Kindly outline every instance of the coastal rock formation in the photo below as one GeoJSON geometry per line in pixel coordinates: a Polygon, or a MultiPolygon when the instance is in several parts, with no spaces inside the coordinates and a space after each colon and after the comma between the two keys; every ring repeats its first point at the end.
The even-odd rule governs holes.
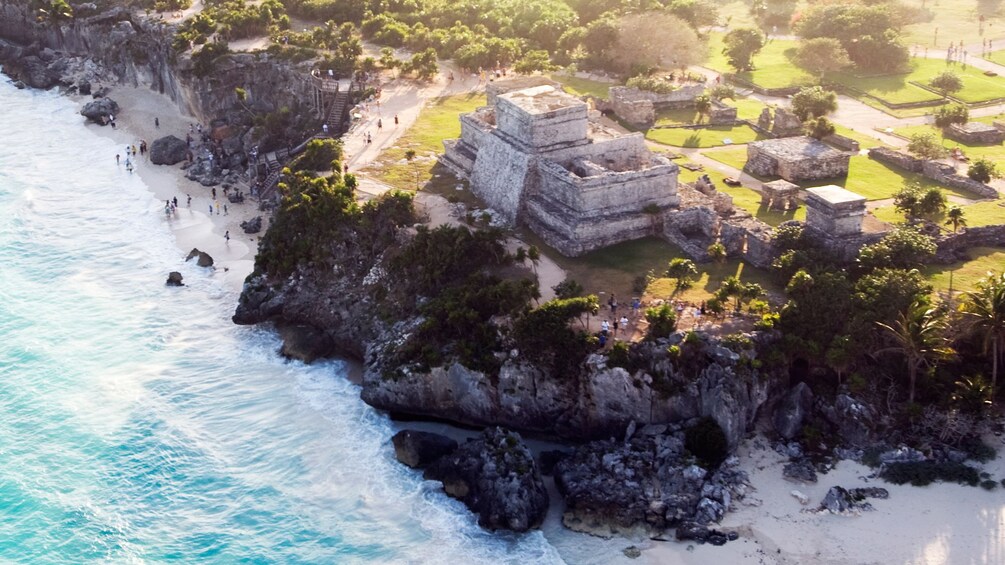
{"type": "Polygon", "coordinates": [[[182,273],[175,271],[171,271],[166,281],[166,286],[184,286],[182,273]]]}
{"type": "Polygon", "coordinates": [[[479,525],[489,529],[505,529],[521,532],[538,527],[542,523],[548,508],[548,495],[534,459],[518,434],[498,428],[487,428],[481,437],[461,445],[454,453],[440,459],[427,468],[424,478],[441,481],[447,494],[464,502],[471,510],[479,515],[479,525]]]}
{"type": "Polygon", "coordinates": [[[201,251],[194,247],[187,256],[185,261],[189,261],[193,258],[197,258],[197,265],[201,267],[211,267],[214,263],[213,258],[207,253],[201,251]]]}
{"type": "Polygon", "coordinates": [[[90,121],[100,125],[106,125],[109,117],[119,113],[119,106],[115,101],[109,98],[103,97],[86,104],[79,113],[90,121]]]}
{"type": "Polygon", "coordinates": [[[813,394],[808,385],[801,381],[789,391],[776,410],[773,421],[775,430],[785,439],[792,439],[801,431],[804,421],[809,417],[813,407],[813,394]]]}
{"type": "Polygon", "coordinates": [[[866,404],[857,400],[846,394],[839,394],[836,398],[833,405],[823,405],[819,409],[823,416],[834,426],[844,442],[851,446],[862,447],[869,445],[875,423],[875,414],[873,409],[866,404]]]}
{"type": "Polygon", "coordinates": [[[721,519],[734,500],[746,496],[746,474],[738,469],[738,459],[730,458],[717,469],[710,470],[693,463],[694,458],[686,451],[683,430],[663,431],[646,428],[625,441],[607,440],[591,442],[576,449],[575,453],[557,463],[555,470],[556,485],[567,506],[562,520],[568,528],[603,536],[618,534],[655,534],[690,522],[703,526],[721,519]]]}
{"type": "Polygon", "coordinates": [[[874,498],[885,499],[889,497],[889,492],[885,489],[876,487],[845,489],[839,486],[835,486],[830,488],[818,508],[818,512],[829,512],[833,514],[856,514],[862,511],[870,511],[874,509],[870,503],[865,502],[865,498],[874,498]]]}
{"type": "Polygon", "coordinates": [[[454,452],[458,446],[457,442],[452,439],[442,435],[428,432],[413,430],[402,430],[392,437],[396,457],[398,461],[412,468],[423,468],[441,458],[454,452]]]}
{"type": "Polygon", "coordinates": [[[186,159],[189,150],[186,142],[172,135],[169,135],[158,139],[153,142],[150,148],[150,159],[153,164],[162,165],[173,165],[186,159]]]}
{"type": "Polygon", "coordinates": [[[257,216],[249,220],[240,223],[240,227],[243,229],[245,233],[252,234],[258,233],[262,230],[263,220],[261,216],[257,216]]]}
{"type": "Polygon", "coordinates": [[[283,341],[281,352],[285,357],[309,363],[332,354],[334,347],[331,338],[322,331],[308,325],[283,325],[278,328],[283,341]]]}

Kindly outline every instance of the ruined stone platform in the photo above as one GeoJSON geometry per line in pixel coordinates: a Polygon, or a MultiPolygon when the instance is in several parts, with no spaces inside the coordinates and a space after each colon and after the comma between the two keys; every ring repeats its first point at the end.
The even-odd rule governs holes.
{"type": "Polygon", "coordinates": [[[807,189],[806,205],[807,209],[806,224],[831,236],[840,237],[856,235],[861,233],[863,219],[866,214],[866,198],[858,194],[835,185],[824,186],[807,189]]]}
{"type": "Polygon", "coordinates": [[[807,136],[792,137],[751,142],[747,147],[748,158],[743,170],[749,173],[764,177],[780,177],[790,182],[797,183],[803,181],[820,180],[847,176],[850,162],[850,155],[837,150],[823,142],[807,136]]]}

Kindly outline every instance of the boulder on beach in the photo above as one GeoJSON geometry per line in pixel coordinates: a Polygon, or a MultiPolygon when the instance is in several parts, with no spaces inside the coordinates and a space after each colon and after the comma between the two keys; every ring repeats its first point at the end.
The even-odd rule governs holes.
{"type": "Polygon", "coordinates": [[[20,79],[29,87],[42,90],[46,90],[56,86],[60,83],[60,73],[38,57],[36,56],[27,56],[20,62],[21,66],[20,79]]]}
{"type": "Polygon", "coordinates": [[[263,218],[260,216],[256,216],[256,217],[246,221],[239,223],[244,232],[250,234],[258,233],[262,230],[263,218]]]}
{"type": "Polygon", "coordinates": [[[517,433],[496,427],[486,429],[479,438],[466,442],[450,455],[440,458],[426,469],[423,477],[442,482],[446,493],[460,500],[479,516],[479,525],[489,529],[505,529],[521,532],[540,526],[548,510],[548,494],[533,457],[517,433]]]}
{"type": "Polygon", "coordinates": [[[442,457],[451,453],[458,448],[457,442],[450,438],[436,433],[413,430],[402,430],[392,437],[396,457],[398,461],[412,468],[423,468],[442,457]]]}
{"type": "Polygon", "coordinates": [[[190,260],[193,258],[197,258],[197,265],[201,267],[209,267],[213,266],[214,262],[212,257],[207,253],[201,251],[194,247],[187,256],[186,261],[190,260]]]}
{"type": "Polygon", "coordinates": [[[80,112],[85,117],[90,121],[102,125],[106,125],[107,118],[111,115],[116,115],[119,111],[119,105],[113,100],[109,98],[99,98],[86,104],[80,112]]]}
{"type": "Polygon", "coordinates": [[[152,163],[160,165],[173,165],[184,160],[187,156],[188,152],[188,146],[185,141],[172,135],[170,135],[155,140],[150,147],[150,159],[152,163]]]}
{"type": "Polygon", "coordinates": [[[166,282],[166,286],[184,286],[182,273],[175,271],[170,272],[166,282]]]}
{"type": "Polygon", "coordinates": [[[813,394],[806,382],[800,382],[791,389],[781,402],[775,413],[773,421],[775,429],[784,439],[791,439],[797,436],[802,429],[804,422],[809,416],[813,406],[813,394]]]}

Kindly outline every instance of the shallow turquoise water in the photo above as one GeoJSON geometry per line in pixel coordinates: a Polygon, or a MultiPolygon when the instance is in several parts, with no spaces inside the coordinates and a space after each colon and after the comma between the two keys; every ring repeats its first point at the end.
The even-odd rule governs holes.
{"type": "Polygon", "coordinates": [[[0,343],[0,562],[33,563],[531,563],[559,562],[559,554],[540,532],[519,536],[484,533],[462,506],[394,461],[388,440],[394,430],[386,417],[363,404],[337,363],[308,367],[279,360],[275,338],[265,330],[233,326],[229,321],[236,294],[182,259],[156,202],[138,177],[114,165],[115,144],[83,127],[75,104],[55,94],[17,90],[0,80],[0,343]],[[181,270],[188,286],[170,290],[163,285],[167,271],[181,270]]]}

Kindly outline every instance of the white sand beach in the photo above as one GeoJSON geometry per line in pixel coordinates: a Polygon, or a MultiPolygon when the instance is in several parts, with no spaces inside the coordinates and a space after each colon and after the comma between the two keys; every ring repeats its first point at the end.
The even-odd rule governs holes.
{"type": "MultiPolygon", "coordinates": [[[[222,278],[229,287],[239,289],[247,275],[252,271],[259,238],[268,226],[268,216],[258,212],[257,201],[247,197],[243,204],[230,204],[223,195],[221,187],[216,187],[221,208],[226,203],[228,214],[209,214],[210,206],[214,204],[210,189],[186,178],[180,164],[172,166],[161,166],[150,164],[148,155],[133,156],[135,171],[150,188],[157,199],[156,212],[171,227],[182,255],[181,260],[194,247],[212,255],[216,269],[213,276],[222,278]],[[240,228],[240,223],[258,215],[263,215],[263,230],[258,234],[248,235],[240,228]],[[168,216],[163,213],[164,201],[177,197],[179,206],[176,214],[168,216]],[[187,204],[189,194],[192,199],[190,208],[187,204]],[[230,240],[226,240],[224,236],[229,230],[230,240]]],[[[184,139],[191,124],[196,124],[197,120],[182,115],[176,104],[167,97],[148,89],[123,86],[115,86],[108,96],[119,104],[120,111],[116,118],[116,128],[87,123],[87,127],[106,137],[113,139],[122,147],[120,166],[125,167],[125,148],[145,140],[149,147],[156,138],[171,135],[184,139]],[[155,126],[155,117],[159,122],[159,127],[155,126]]],[[[115,154],[108,156],[108,166],[115,166],[115,154]]],[[[81,105],[91,99],[81,97],[81,105]]],[[[240,187],[245,193],[248,187],[240,187]]]]}

